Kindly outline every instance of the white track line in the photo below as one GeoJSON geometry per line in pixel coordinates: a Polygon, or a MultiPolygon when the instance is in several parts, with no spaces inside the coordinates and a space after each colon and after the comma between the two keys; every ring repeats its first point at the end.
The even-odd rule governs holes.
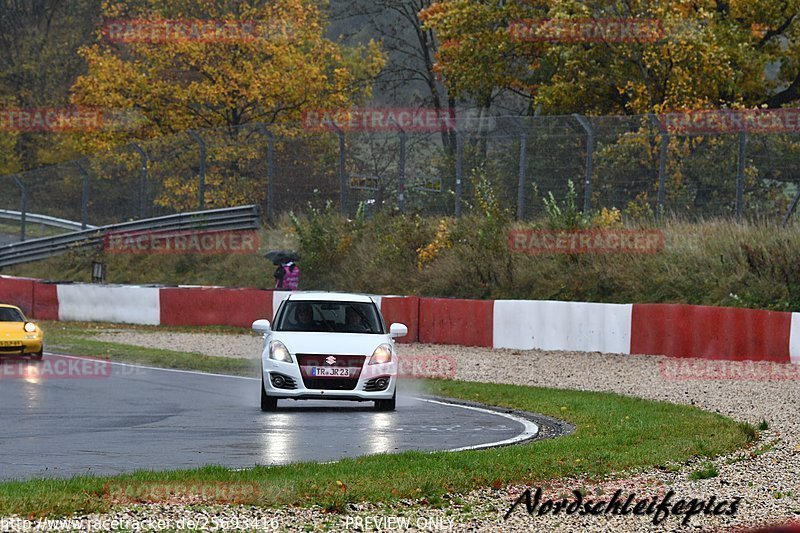
{"type": "Polygon", "coordinates": [[[444,450],[442,451],[453,452],[482,449],[513,444],[535,437],[539,431],[538,425],[526,419],[510,414],[482,408],[423,398],[413,398],[420,401],[457,407],[465,409],[501,416],[517,422],[523,425],[524,431],[515,437],[495,442],[444,450]]]}
{"type": "Polygon", "coordinates": [[[106,363],[119,366],[167,372],[182,373],[195,375],[210,376],[250,380],[258,381],[259,378],[214,373],[188,370],[162,368],[143,365],[116,362],[100,358],[91,358],[55,353],[45,352],[46,355],[75,359],[94,361],[102,361],[106,363]]]}
{"type": "MultiPolygon", "coordinates": [[[[523,432],[514,437],[500,441],[437,451],[453,452],[483,449],[513,444],[533,438],[538,434],[539,428],[536,424],[526,419],[511,414],[498,412],[493,410],[430,399],[415,397],[414,400],[460,408],[503,417],[522,424],[524,428],[523,432]]],[[[258,378],[176,369],[170,369],[102,360],[113,365],[157,371],[180,373],[195,375],[223,377],[259,381],[258,378]]],[[[46,355],[83,360],[96,361],[97,359],[45,352],[46,355]]]]}

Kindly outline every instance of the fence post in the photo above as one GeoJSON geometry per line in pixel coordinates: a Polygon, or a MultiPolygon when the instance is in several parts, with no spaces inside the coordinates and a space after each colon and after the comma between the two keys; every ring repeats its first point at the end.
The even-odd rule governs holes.
{"type": "Polygon", "coordinates": [[[26,237],[26,225],[27,203],[27,189],[17,175],[13,175],[13,180],[20,190],[20,210],[21,214],[20,219],[20,241],[25,241],[26,237]]]}
{"type": "Polygon", "coordinates": [[[346,189],[347,185],[346,168],[346,152],[345,137],[343,132],[336,123],[331,120],[324,122],[335,130],[339,141],[339,168],[338,168],[340,192],[340,210],[343,215],[347,216],[348,212],[347,205],[347,200],[346,189]]]}
{"type": "Polygon", "coordinates": [[[656,209],[657,211],[656,215],[660,218],[663,214],[665,209],[665,194],[666,172],[666,162],[668,154],[668,149],[670,138],[669,133],[654,114],[648,114],[649,118],[658,131],[660,135],[659,169],[658,170],[658,188],[656,209]]]}
{"type": "Polygon", "coordinates": [[[398,186],[398,209],[401,214],[404,210],[404,195],[405,187],[406,145],[406,133],[398,124],[400,142],[398,186]]]}
{"type": "Polygon", "coordinates": [[[455,210],[454,214],[458,219],[461,215],[462,180],[463,176],[463,139],[461,134],[462,133],[455,129],[456,143],[457,148],[456,153],[456,172],[455,195],[455,210]]]}
{"type": "Polygon", "coordinates": [[[143,149],[137,143],[132,143],[133,149],[137,151],[140,157],[140,172],[139,195],[139,218],[142,219],[146,217],[146,190],[147,168],[147,156],[143,149]]]}
{"type": "Polygon", "coordinates": [[[578,114],[573,114],[573,117],[577,120],[587,133],[587,142],[586,169],[584,185],[584,203],[583,212],[586,213],[589,211],[590,207],[592,188],[592,180],[593,154],[595,142],[595,132],[587,118],[578,114]]]}
{"type": "Polygon", "coordinates": [[[83,178],[82,181],[81,214],[81,226],[82,230],[86,229],[88,222],[88,212],[89,190],[89,175],[85,168],[81,165],[80,161],[76,160],[75,165],[81,173],[83,178]]]}
{"type": "Polygon", "coordinates": [[[205,189],[206,167],[206,146],[204,141],[199,134],[192,130],[187,130],[187,134],[198,143],[200,153],[199,154],[199,179],[198,202],[199,210],[205,210],[205,189]]]}
{"type": "Polygon", "coordinates": [[[738,161],[736,191],[736,216],[737,222],[741,222],[742,216],[745,169],[746,143],[747,139],[745,131],[738,134],[738,161]]]}
{"type": "Polygon", "coordinates": [[[268,181],[267,186],[267,221],[271,226],[273,223],[273,210],[274,200],[273,196],[274,168],[274,136],[264,123],[259,123],[258,128],[267,139],[267,177],[268,181]]]}
{"type": "Polygon", "coordinates": [[[781,226],[785,228],[788,223],[790,218],[795,210],[797,206],[800,201],[800,183],[797,184],[798,190],[784,216],[782,222],[781,226]]]}
{"type": "Polygon", "coordinates": [[[398,176],[398,209],[401,214],[404,210],[405,173],[406,155],[406,133],[393,117],[390,117],[390,120],[397,129],[399,133],[399,138],[400,142],[399,149],[398,176]]]}
{"type": "Polygon", "coordinates": [[[526,179],[526,163],[527,141],[527,132],[524,127],[524,126],[517,117],[512,117],[515,124],[520,131],[519,172],[517,194],[517,212],[516,216],[517,220],[523,220],[524,216],[525,202],[525,196],[524,192],[526,179]]]}

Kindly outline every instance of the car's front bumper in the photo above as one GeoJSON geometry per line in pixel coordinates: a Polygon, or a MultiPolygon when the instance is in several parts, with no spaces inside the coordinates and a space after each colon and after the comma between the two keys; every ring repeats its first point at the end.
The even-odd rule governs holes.
{"type": "Polygon", "coordinates": [[[318,388],[314,386],[308,386],[303,377],[304,373],[296,361],[289,363],[262,357],[262,369],[264,389],[267,396],[283,399],[317,399],[371,401],[392,398],[395,394],[397,375],[397,366],[395,362],[377,365],[364,364],[354,386],[345,390],[339,390],[332,388],[318,388]],[[277,387],[273,384],[272,377],[277,374],[292,379],[293,388],[277,387]],[[388,387],[380,391],[368,390],[370,385],[374,386],[376,380],[383,378],[389,379],[388,387]]]}
{"type": "Polygon", "coordinates": [[[0,343],[0,356],[27,355],[35,354],[41,351],[43,346],[43,341],[41,337],[33,339],[3,339],[2,343],[0,343]],[[13,343],[9,345],[5,343],[13,343]]]}

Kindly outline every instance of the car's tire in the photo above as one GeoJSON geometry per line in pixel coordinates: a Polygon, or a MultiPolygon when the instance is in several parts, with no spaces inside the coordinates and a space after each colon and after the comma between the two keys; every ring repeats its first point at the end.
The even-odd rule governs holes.
{"type": "Polygon", "coordinates": [[[43,346],[39,351],[32,354],[32,358],[36,360],[42,360],[43,358],[43,346]]]}
{"type": "Polygon", "coordinates": [[[396,408],[396,390],[394,394],[391,399],[379,400],[375,400],[375,410],[380,411],[394,411],[396,408]]]}
{"type": "Polygon", "coordinates": [[[277,398],[271,397],[266,394],[264,386],[263,378],[262,376],[261,389],[261,399],[260,406],[262,411],[267,412],[273,412],[277,410],[277,398]]]}

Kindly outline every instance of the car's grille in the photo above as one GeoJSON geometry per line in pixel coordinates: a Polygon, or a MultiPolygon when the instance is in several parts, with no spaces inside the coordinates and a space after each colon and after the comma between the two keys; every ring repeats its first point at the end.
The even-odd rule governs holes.
{"type": "Polygon", "coordinates": [[[304,386],[309,389],[338,390],[355,390],[366,356],[344,355],[312,354],[296,354],[304,386]],[[311,371],[314,367],[337,368],[349,368],[349,377],[322,377],[312,376],[311,371]]]}
{"type": "Polygon", "coordinates": [[[20,353],[24,350],[22,345],[18,345],[16,346],[0,346],[0,353],[20,353]]]}
{"type": "Polygon", "coordinates": [[[375,392],[382,391],[387,389],[390,381],[390,376],[380,376],[371,379],[366,382],[363,390],[366,392],[375,392]]]}

